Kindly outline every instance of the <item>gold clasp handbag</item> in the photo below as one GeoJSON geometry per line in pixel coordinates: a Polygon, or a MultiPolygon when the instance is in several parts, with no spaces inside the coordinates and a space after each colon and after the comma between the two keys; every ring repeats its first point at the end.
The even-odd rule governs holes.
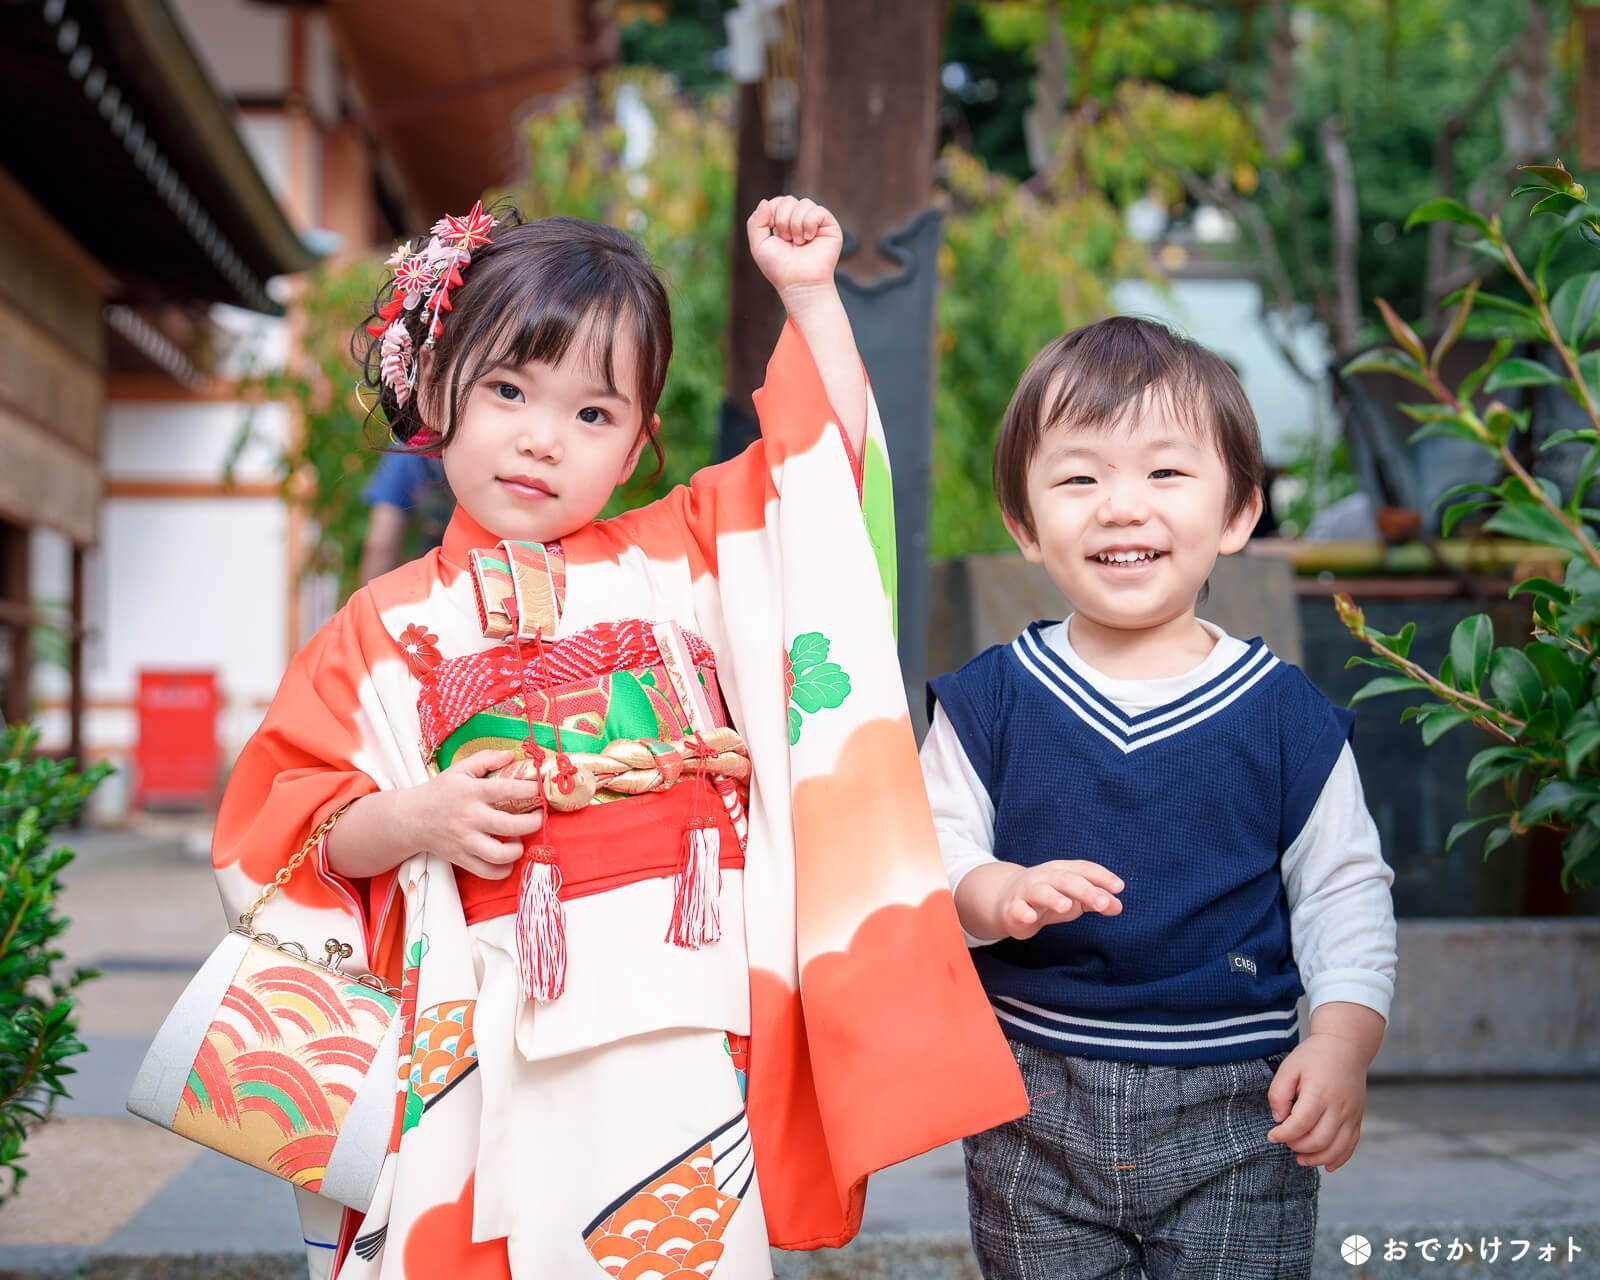
{"type": "Polygon", "coordinates": [[[374,975],[350,976],[336,967],[353,952],[349,945],[328,939],[325,959],[313,960],[302,946],[253,929],[254,916],[300,866],[340,816],[342,808],[322,823],[216,948],[167,1017],[139,1069],[126,1109],[171,1131],[363,1213],[368,1209],[393,1126],[396,1105],[400,996],[374,975]]]}

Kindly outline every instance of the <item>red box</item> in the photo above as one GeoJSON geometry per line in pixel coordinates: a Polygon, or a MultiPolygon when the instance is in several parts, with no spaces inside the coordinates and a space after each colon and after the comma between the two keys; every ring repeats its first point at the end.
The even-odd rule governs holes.
{"type": "Polygon", "coordinates": [[[217,730],[219,703],[215,671],[141,671],[138,702],[139,734],[136,756],[136,789],[131,803],[136,807],[155,805],[209,806],[214,803],[221,762],[217,730]]]}

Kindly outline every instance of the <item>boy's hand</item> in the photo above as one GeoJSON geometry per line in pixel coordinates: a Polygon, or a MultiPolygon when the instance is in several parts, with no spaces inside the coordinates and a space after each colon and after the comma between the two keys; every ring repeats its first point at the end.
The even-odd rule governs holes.
{"type": "Polygon", "coordinates": [[[767,280],[775,287],[792,314],[813,290],[825,296],[835,291],[833,275],[843,244],[842,230],[832,214],[814,201],[785,195],[761,201],[746,223],[752,256],[767,280]]]}
{"type": "Polygon", "coordinates": [[[1291,1052],[1278,1069],[1268,1091],[1268,1102],[1277,1125],[1266,1134],[1269,1141],[1285,1144],[1297,1154],[1300,1166],[1324,1166],[1330,1173],[1345,1164],[1356,1150],[1364,1112],[1367,1068],[1371,1057],[1358,1045],[1340,1035],[1312,1032],[1291,1052]]]}
{"type": "MultiPolygon", "coordinates": [[[[1121,913],[1122,904],[1114,895],[1125,887],[1121,879],[1101,865],[1084,860],[1059,860],[1028,867],[1003,862],[992,864],[997,870],[971,887],[990,897],[984,917],[1006,936],[1026,940],[1048,925],[1072,921],[1088,910],[1109,916],[1121,913]]],[[[978,868],[964,879],[958,889],[968,889],[968,881],[988,869],[978,868]]],[[[966,928],[976,936],[988,936],[995,930],[966,928]]]]}
{"type": "Polygon", "coordinates": [[[479,751],[459,760],[423,784],[407,790],[407,842],[411,848],[432,852],[475,876],[503,880],[523,854],[523,838],[540,830],[545,816],[541,806],[529,812],[510,812],[537,803],[541,785],[535,780],[490,778],[486,775],[511,763],[517,756],[512,750],[479,751]]]}

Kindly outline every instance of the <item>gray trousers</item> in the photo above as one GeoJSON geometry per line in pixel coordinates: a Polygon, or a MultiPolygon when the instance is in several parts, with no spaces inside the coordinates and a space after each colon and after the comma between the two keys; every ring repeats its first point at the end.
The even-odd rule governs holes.
{"type": "Polygon", "coordinates": [[[1265,1095],[1283,1054],[1214,1066],[1152,1066],[1063,1055],[1011,1039],[1032,1104],[1028,1116],[964,1140],[973,1245],[985,1280],[1194,1280],[1272,1280],[1310,1277],[1320,1171],[1298,1166],[1294,1152],[1264,1138],[1274,1123],[1265,1095]]]}

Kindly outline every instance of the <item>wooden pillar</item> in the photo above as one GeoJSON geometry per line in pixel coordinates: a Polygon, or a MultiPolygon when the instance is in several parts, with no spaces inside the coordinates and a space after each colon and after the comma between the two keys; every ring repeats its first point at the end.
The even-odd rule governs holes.
{"type": "Polygon", "coordinates": [[[0,710],[8,724],[24,723],[31,719],[30,690],[32,655],[31,637],[33,614],[29,577],[29,531],[28,526],[0,520],[0,619],[7,631],[8,666],[0,710]]]}
{"type": "Polygon", "coordinates": [[[931,468],[939,215],[933,204],[945,5],[934,0],[804,0],[801,57],[801,102],[795,191],[827,205],[839,219],[847,242],[839,273],[840,288],[882,416],[894,476],[900,659],[913,723],[922,724],[928,606],[927,526],[931,468]]]}
{"type": "Polygon", "coordinates": [[[71,586],[69,648],[69,753],[81,768],[84,763],[83,725],[85,701],[83,658],[86,617],[85,568],[86,548],[74,542],[71,555],[71,586]]]}
{"type": "Polygon", "coordinates": [[[806,0],[802,56],[802,109],[797,174],[799,192],[825,202],[858,241],[858,251],[845,265],[845,274],[864,284],[896,271],[896,265],[882,255],[877,244],[883,235],[905,226],[932,201],[940,96],[940,59],[945,22],[943,5],[929,0],[806,0]]]}

